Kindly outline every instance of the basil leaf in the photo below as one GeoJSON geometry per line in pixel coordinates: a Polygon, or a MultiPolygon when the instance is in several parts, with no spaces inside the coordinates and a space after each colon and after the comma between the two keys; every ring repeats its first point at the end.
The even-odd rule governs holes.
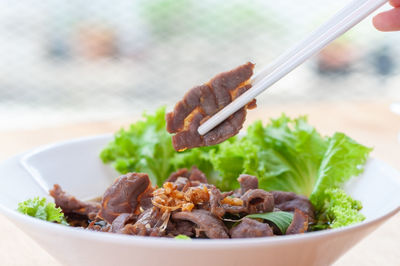
{"type": "Polygon", "coordinates": [[[271,222],[275,224],[283,234],[285,234],[287,229],[291,223],[293,219],[293,213],[281,211],[276,211],[278,212],[274,212],[255,214],[251,214],[246,216],[246,217],[256,219],[263,219],[271,222]]]}

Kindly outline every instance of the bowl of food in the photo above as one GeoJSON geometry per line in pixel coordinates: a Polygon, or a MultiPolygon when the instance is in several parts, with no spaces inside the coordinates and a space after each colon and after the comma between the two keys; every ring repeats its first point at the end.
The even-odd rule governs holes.
{"type": "Polygon", "coordinates": [[[236,136],[242,126],[248,109],[255,107],[255,102],[250,103],[216,128],[201,137],[196,130],[208,117],[223,107],[218,102],[228,103],[250,87],[248,80],[252,73],[253,64],[246,64],[232,71],[220,74],[204,85],[192,88],[168,115],[163,107],[113,135],[96,136],[57,143],[26,152],[0,164],[0,170],[5,178],[0,179],[0,211],[59,261],[67,265],[204,265],[256,265],[268,263],[275,265],[327,265],[332,263],[359,241],[400,210],[399,173],[383,162],[369,157],[371,149],[338,132],[330,136],[323,136],[302,117],[292,119],[284,115],[265,123],[258,121],[248,127],[246,135],[236,136]]]}
{"type": "Polygon", "coordinates": [[[1,178],[0,194],[1,212],[38,243],[56,259],[66,265],[161,265],[202,265],[206,262],[210,265],[256,265],[267,261],[274,265],[326,265],[333,262],[364,237],[373,231],[385,221],[399,211],[400,196],[397,192],[400,188],[398,172],[379,160],[371,159],[366,164],[364,173],[346,187],[346,191],[353,197],[359,199],[363,204],[363,213],[366,218],[363,222],[345,227],[300,234],[271,237],[225,239],[207,239],[185,240],[96,232],[44,221],[19,213],[16,209],[19,203],[36,196],[48,197],[48,193],[43,188],[43,184],[56,182],[71,193],[83,199],[91,199],[105,190],[107,185],[113,182],[115,176],[111,167],[103,166],[97,154],[111,138],[109,135],[64,142],[14,157],[0,165],[1,173],[9,178],[1,178]],[[29,171],[21,164],[21,160],[29,164],[29,171]],[[61,169],[61,165],[69,165],[61,169]],[[92,184],[97,184],[96,189],[92,184]]]}

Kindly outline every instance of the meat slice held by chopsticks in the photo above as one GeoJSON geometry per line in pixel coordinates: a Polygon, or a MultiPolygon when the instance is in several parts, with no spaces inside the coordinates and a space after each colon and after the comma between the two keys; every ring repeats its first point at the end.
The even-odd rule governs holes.
{"type": "Polygon", "coordinates": [[[220,143],[229,138],[237,134],[242,127],[245,120],[247,109],[252,109],[256,107],[255,100],[246,105],[208,133],[202,136],[197,131],[198,127],[208,119],[250,88],[251,86],[249,80],[253,73],[254,64],[249,62],[230,71],[219,74],[205,84],[193,88],[186,93],[183,99],[176,104],[173,111],[166,115],[167,129],[168,133],[176,133],[172,138],[173,145],[176,151],[181,151],[196,147],[214,145],[220,143]]]}

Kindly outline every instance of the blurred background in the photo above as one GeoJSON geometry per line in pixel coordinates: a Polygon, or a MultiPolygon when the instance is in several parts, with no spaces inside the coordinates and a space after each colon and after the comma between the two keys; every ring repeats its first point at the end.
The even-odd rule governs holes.
{"type": "MultiPolygon", "coordinates": [[[[207,81],[215,74],[235,67],[248,61],[256,63],[256,70],[263,67],[345,5],[348,0],[325,1],[316,0],[290,1],[239,0],[224,1],[212,0],[104,0],[90,1],[72,0],[66,1],[0,0],[0,122],[0,128],[14,129],[39,127],[64,123],[110,119],[122,116],[136,116],[146,110],[151,111],[161,105],[172,106],[189,88],[207,81]]],[[[400,100],[400,33],[381,33],[372,28],[370,17],[300,67],[259,97],[259,105],[267,105],[350,100],[383,99],[400,100]]]]}

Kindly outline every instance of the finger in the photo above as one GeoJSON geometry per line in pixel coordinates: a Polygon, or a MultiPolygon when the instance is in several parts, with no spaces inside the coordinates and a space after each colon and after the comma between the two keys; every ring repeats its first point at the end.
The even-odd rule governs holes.
{"type": "Polygon", "coordinates": [[[373,23],[376,28],[381,31],[400,31],[400,8],[396,8],[391,10],[381,13],[377,15],[373,18],[373,23]]]}
{"type": "Polygon", "coordinates": [[[390,0],[390,4],[394,7],[400,7],[400,0],[390,0]]]}

